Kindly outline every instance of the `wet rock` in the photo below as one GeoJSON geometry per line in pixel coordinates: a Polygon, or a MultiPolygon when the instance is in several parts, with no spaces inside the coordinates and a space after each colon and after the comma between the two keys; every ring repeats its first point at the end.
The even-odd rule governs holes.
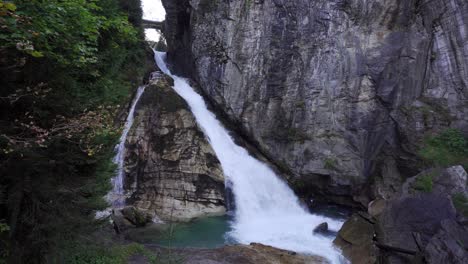
{"type": "Polygon", "coordinates": [[[344,224],[338,233],[338,235],[334,242],[338,246],[342,249],[343,255],[353,263],[371,264],[376,262],[379,251],[373,242],[375,232],[373,223],[370,222],[359,214],[353,214],[344,224]]]}
{"type": "Polygon", "coordinates": [[[134,123],[128,134],[126,146],[125,167],[126,175],[125,189],[133,193],[131,197],[127,202],[139,210],[166,221],[186,221],[198,217],[214,215],[221,215],[225,213],[224,194],[224,176],[218,160],[213,150],[198,126],[185,101],[172,90],[172,80],[168,77],[160,75],[151,81],[141,98],[136,110],[134,123]]]}
{"type": "Polygon", "coordinates": [[[324,222],[325,223],[322,223],[315,227],[313,231],[315,233],[320,233],[325,234],[329,231],[328,228],[328,223],[324,222]]]}

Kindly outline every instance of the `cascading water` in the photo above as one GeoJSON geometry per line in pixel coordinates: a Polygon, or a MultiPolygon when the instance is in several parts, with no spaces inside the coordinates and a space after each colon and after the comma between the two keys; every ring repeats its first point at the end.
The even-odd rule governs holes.
{"type": "Polygon", "coordinates": [[[162,71],[174,79],[174,89],[189,105],[199,125],[207,137],[219,160],[227,180],[231,182],[235,200],[235,208],[234,218],[229,235],[235,240],[243,244],[255,242],[304,253],[317,254],[325,257],[334,263],[340,263],[342,258],[337,250],[333,247],[331,238],[314,234],[312,229],[321,223],[327,222],[332,230],[338,230],[343,222],[312,214],[302,207],[292,190],[281,180],[275,174],[269,167],[249,155],[247,151],[234,143],[228,132],[208,109],[202,97],[193,90],[185,79],[171,74],[165,63],[165,53],[155,51],[155,57],[157,64],[162,71]]]}
{"type": "Polygon", "coordinates": [[[107,195],[107,200],[112,203],[113,207],[120,207],[125,205],[125,192],[123,186],[124,178],[125,174],[124,170],[125,146],[126,139],[129,131],[133,124],[135,108],[139,100],[145,89],[145,86],[140,86],[137,91],[128,114],[121,137],[120,136],[119,144],[115,147],[116,154],[113,161],[117,166],[117,173],[115,177],[111,181],[113,186],[113,190],[107,195]]]}

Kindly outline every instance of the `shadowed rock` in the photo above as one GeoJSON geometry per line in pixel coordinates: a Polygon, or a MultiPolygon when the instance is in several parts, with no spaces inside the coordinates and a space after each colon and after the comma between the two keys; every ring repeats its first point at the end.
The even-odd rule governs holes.
{"type": "Polygon", "coordinates": [[[350,219],[347,220],[339,231],[337,237],[334,242],[337,245],[343,250],[343,255],[353,263],[368,264],[372,264],[376,262],[378,253],[379,252],[373,241],[375,230],[373,224],[359,214],[353,214],[350,219]]]}
{"type": "Polygon", "coordinates": [[[324,222],[325,223],[322,223],[315,227],[313,231],[315,233],[327,233],[329,231],[328,228],[328,223],[324,222]]]}

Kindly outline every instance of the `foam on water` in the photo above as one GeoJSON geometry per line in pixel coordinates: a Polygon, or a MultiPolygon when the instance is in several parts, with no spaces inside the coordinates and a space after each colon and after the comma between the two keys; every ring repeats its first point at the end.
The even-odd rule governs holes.
{"type": "Polygon", "coordinates": [[[327,258],[333,263],[345,262],[339,251],[335,249],[332,243],[332,238],[314,234],[313,229],[321,223],[327,222],[331,230],[338,230],[343,222],[310,213],[300,205],[298,199],[290,188],[265,164],[252,157],[245,149],[235,144],[228,132],[216,118],[214,114],[209,111],[202,97],[194,91],[185,79],[171,74],[165,62],[165,53],[155,51],[155,57],[157,64],[162,71],[174,79],[174,89],[189,105],[199,126],[205,134],[219,159],[227,181],[231,182],[235,201],[234,219],[229,234],[231,238],[243,244],[248,244],[252,242],[256,242],[298,252],[319,255],[327,258]]]}

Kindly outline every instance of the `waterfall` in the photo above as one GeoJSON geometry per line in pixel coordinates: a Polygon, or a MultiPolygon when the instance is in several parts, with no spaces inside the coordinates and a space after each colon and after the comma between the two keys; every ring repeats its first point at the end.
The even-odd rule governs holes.
{"type": "Polygon", "coordinates": [[[288,185],[281,180],[268,166],[249,155],[247,151],[234,143],[228,132],[208,109],[202,97],[194,91],[185,79],[171,74],[165,62],[165,53],[155,51],[155,57],[157,64],[162,71],[174,79],[174,89],[188,104],[199,126],[207,137],[221,164],[226,180],[231,183],[235,201],[235,207],[234,218],[229,236],[236,241],[243,244],[248,244],[252,242],[256,242],[284,249],[291,250],[303,253],[320,255],[328,259],[333,263],[340,263],[342,258],[337,250],[333,247],[332,238],[314,234],[313,229],[319,224],[325,222],[329,224],[330,229],[338,230],[343,222],[310,213],[300,205],[298,199],[288,185]]]}
{"type": "Polygon", "coordinates": [[[137,91],[135,96],[133,100],[125,123],[123,131],[118,144],[115,149],[116,154],[113,160],[117,167],[117,173],[115,177],[111,179],[113,189],[107,196],[107,200],[112,203],[112,207],[120,207],[125,205],[125,193],[123,184],[124,184],[125,171],[124,170],[125,146],[126,139],[129,131],[133,124],[134,118],[134,114],[136,106],[139,100],[145,89],[145,86],[140,86],[137,91]]]}

